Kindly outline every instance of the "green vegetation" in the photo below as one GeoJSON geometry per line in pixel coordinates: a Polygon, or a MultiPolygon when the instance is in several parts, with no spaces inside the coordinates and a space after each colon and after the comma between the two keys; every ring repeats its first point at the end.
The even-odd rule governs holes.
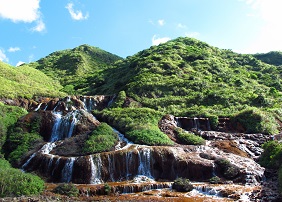
{"type": "Polygon", "coordinates": [[[42,193],[44,189],[44,181],[37,176],[28,173],[24,173],[21,171],[17,169],[11,168],[10,164],[5,160],[0,158],[0,197],[16,196],[20,196],[25,195],[25,196],[36,195],[42,193]]]}
{"type": "Polygon", "coordinates": [[[73,197],[71,196],[75,197],[79,195],[79,190],[74,184],[70,183],[64,183],[59,185],[52,191],[55,193],[68,196],[73,197]]]}
{"type": "MultiPolygon", "coordinates": [[[[10,128],[17,122],[18,118],[22,117],[22,116],[27,114],[27,111],[22,108],[18,107],[4,105],[1,101],[0,104],[0,151],[6,140],[7,136],[7,132],[9,128],[10,128]]],[[[1,153],[0,155],[1,157],[1,153]]]]}
{"type": "Polygon", "coordinates": [[[126,98],[126,94],[125,91],[120,91],[115,99],[114,103],[109,107],[115,108],[122,107],[126,98]]]}
{"type": "Polygon", "coordinates": [[[182,144],[193,145],[201,145],[205,144],[205,140],[201,137],[196,135],[193,133],[184,131],[183,129],[179,128],[175,128],[174,132],[175,132],[177,137],[180,141],[182,144]]]}
{"type": "Polygon", "coordinates": [[[274,117],[271,113],[255,108],[250,108],[240,112],[232,117],[232,121],[236,123],[240,123],[246,130],[247,133],[258,133],[273,134],[277,134],[278,132],[278,127],[279,127],[274,117]]]}
{"type": "Polygon", "coordinates": [[[110,185],[106,183],[104,186],[105,193],[108,195],[111,193],[111,186],[110,185]]]}
{"type": "Polygon", "coordinates": [[[158,126],[158,121],[161,119],[162,115],[161,113],[155,110],[147,108],[113,108],[111,109],[105,109],[102,111],[94,111],[94,115],[98,117],[99,119],[104,121],[108,123],[126,135],[127,138],[136,143],[150,145],[172,145],[173,143],[168,137],[168,136],[161,132],[158,126]]]}
{"type": "Polygon", "coordinates": [[[279,66],[282,65],[282,52],[278,51],[272,51],[268,53],[259,54],[255,54],[254,57],[268,64],[279,66]]]}
{"type": "Polygon", "coordinates": [[[217,184],[221,183],[221,179],[217,176],[215,176],[211,178],[210,177],[209,182],[212,184],[217,184]]]}
{"type": "Polygon", "coordinates": [[[176,178],[178,179],[174,180],[174,182],[172,186],[172,188],[179,192],[188,192],[193,190],[193,186],[190,181],[189,179],[181,178],[176,178]]]}
{"type": "Polygon", "coordinates": [[[101,123],[89,136],[85,143],[83,148],[83,152],[86,154],[91,154],[101,152],[109,151],[114,147],[118,140],[118,136],[116,132],[114,132],[112,128],[106,123],[101,123]]]}
{"type": "Polygon", "coordinates": [[[88,94],[94,86],[102,85],[105,81],[103,70],[107,69],[116,61],[122,59],[122,58],[115,55],[102,50],[98,48],[87,45],[82,45],[73,49],[69,49],[55,52],[33,63],[30,63],[29,66],[33,67],[43,72],[55,80],[57,80],[64,86],[63,91],[69,94],[88,94]]]}
{"type": "Polygon", "coordinates": [[[271,141],[264,143],[262,148],[265,149],[260,157],[259,162],[264,167],[273,169],[278,170],[278,174],[279,192],[281,196],[282,194],[282,143],[280,143],[276,141],[271,141]]]}
{"type": "Polygon", "coordinates": [[[248,126],[248,131],[257,131],[270,134],[276,133],[278,128],[273,121],[276,114],[272,113],[272,109],[279,110],[282,103],[281,91],[282,89],[281,81],[282,69],[276,66],[264,63],[252,55],[244,54],[238,54],[229,50],[224,50],[210,46],[203,42],[190,38],[177,38],[166,43],[151,47],[125,59],[117,62],[112,67],[102,71],[103,78],[103,82],[94,84],[89,94],[116,94],[125,91],[127,96],[132,98],[144,107],[150,108],[158,111],[163,114],[172,114],[176,116],[201,117],[212,117],[211,122],[212,128],[216,128],[218,122],[217,117],[230,117],[250,107],[256,112],[256,108],[260,111],[259,114],[263,117],[261,126],[253,129],[248,126]],[[267,125],[267,121],[272,122],[267,125]],[[269,120],[265,119],[267,115],[269,120]]]}
{"type": "Polygon", "coordinates": [[[239,168],[235,165],[231,164],[229,160],[223,158],[219,158],[215,160],[215,162],[220,168],[223,172],[223,176],[228,179],[234,179],[239,173],[239,168]]]}
{"type": "Polygon", "coordinates": [[[0,61],[0,98],[20,98],[18,97],[27,98],[31,98],[36,95],[39,96],[43,96],[58,97],[66,95],[58,90],[63,88],[59,83],[53,80],[42,72],[35,69],[27,65],[17,67],[13,67],[0,61]]]}
{"type": "Polygon", "coordinates": [[[275,169],[279,169],[279,168],[282,164],[282,143],[280,143],[276,141],[271,141],[264,143],[262,147],[264,150],[260,158],[260,164],[265,167],[275,169]]]}

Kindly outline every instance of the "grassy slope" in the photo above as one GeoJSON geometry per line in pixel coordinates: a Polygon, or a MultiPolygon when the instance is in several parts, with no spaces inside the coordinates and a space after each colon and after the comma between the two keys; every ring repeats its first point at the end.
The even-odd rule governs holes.
{"type": "Polygon", "coordinates": [[[109,67],[112,63],[123,58],[107,52],[98,48],[87,45],[82,45],[73,49],[69,49],[55,52],[51,54],[46,57],[41,59],[36,62],[29,64],[31,66],[42,71],[54,79],[59,81],[63,86],[73,87],[75,91],[69,92],[69,88],[64,91],[71,93],[87,94],[92,87],[93,83],[100,82],[97,78],[102,70],[109,67]]]}
{"type": "Polygon", "coordinates": [[[114,67],[105,70],[102,75],[105,79],[103,84],[95,85],[91,94],[110,94],[125,90],[127,94],[143,104],[143,106],[149,107],[167,113],[172,113],[176,115],[198,115],[207,113],[226,116],[244,109],[249,106],[268,108],[280,108],[281,102],[281,92],[282,88],[280,75],[282,70],[276,66],[264,63],[251,55],[240,54],[210,46],[203,42],[189,38],[179,38],[160,45],[152,47],[122,61],[117,62],[114,67]]]}
{"type": "Polygon", "coordinates": [[[58,91],[63,88],[59,83],[54,81],[42,72],[28,66],[27,65],[18,67],[14,67],[0,61],[0,97],[12,98],[23,97],[30,98],[35,95],[48,96],[63,96],[64,94],[58,91]]]}

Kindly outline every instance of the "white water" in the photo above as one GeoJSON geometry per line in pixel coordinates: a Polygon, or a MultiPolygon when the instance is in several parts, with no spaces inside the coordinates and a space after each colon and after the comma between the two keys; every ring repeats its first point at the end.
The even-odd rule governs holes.
{"type": "Polygon", "coordinates": [[[34,111],[38,111],[40,108],[42,104],[41,102],[34,111]]]}
{"type": "Polygon", "coordinates": [[[100,155],[98,155],[92,156],[92,155],[89,157],[90,161],[91,171],[91,175],[90,184],[100,184],[104,182],[101,179],[101,175],[102,163],[100,155]]]}
{"type": "Polygon", "coordinates": [[[61,181],[64,182],[71,182],[72,179],[73,165],[76,158],[75,157],[71,157],[70,159],[69,157],[63,169],[62,170],[62,177],[61,181]]]}
{"type": "Polygon", "coordinates": [[[132,142],[128,140],[125,136],[114,128],[113,127],[113,131],[118,134],[119,141],[117,145],[115,146],[115,150],[127,149],[129,146],[133,144],[132,142]],[[124,146],[121,145],[124,144],[124,146]]]}
{"type": "Polygon", "coordinates": [[[138,171],[138,175],[141,175],[146,176],[153,179],[153,178],[151,174],[151,151],[149,147],[141,147],[140,151],[138,152],[139,164],[138,171]]]}
{"type": "Polygon", "coordinates": [[[67,138],[69,138],[72,136],[76,123],[77,125],[78,119],[77,117],[79,113],[78,109],[67,113],[64,117],[61,112],[52,112],[52,113],[55,118],[54,124],[52,129],[52,133],[51,137],[50,142],[53,142],[67,138]]]}
{"type": "Polygon", "coordinates": [[[36,155],[36,153],[33,153],[25,163],[23,164],[21,170],[22,168],[23,172],[26,167],[30,162],[36,155]]]}

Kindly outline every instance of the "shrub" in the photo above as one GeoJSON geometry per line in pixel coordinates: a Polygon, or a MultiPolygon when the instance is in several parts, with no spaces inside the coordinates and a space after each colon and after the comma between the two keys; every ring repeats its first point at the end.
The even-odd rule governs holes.
{"type": "Polygon", "coordinates": [[[79,190],[74,184],[70,183],[65,183],[58,185],[53,191],[53,192],[58,194],[70,196],[74,196],[75,197],[79,195],[79,190]]]}
{"type": "Polygon", "coordinates": [[[85,143],[83,148],[83,152],[86,154],[101,152],[108,151],[112,149],[114,147],[118,140],[118,136],[113,130],[107,123],[101,123],[89,136],[85,143]]]}
{"type": "Polygon", "coordinates": [[[220,168],[222,172],[224,177],[228,179],[234,179],[239,173],[239,168],[236,166],[230,163],[230,161],[226,159],[222,158],[219,158],[215,160],[215,162],[220,168]]]}
{"type": "Polygon", "coordinates": [[[271,114],[267,112],[254,108],[250,108],[240,112],[232,117],[231,118],[232,122],[236,124],[238,122],[245,128],[247,133],[257,133],[274,134],[278,133],[278,125],[276,121],[275,122],[275,117],[271,114]]]}
{"type": "Polygon", "coordinates": [[[42,138],[39,134],[35,133],[30,133],[24,132],[21,130],[16,131],[17,127],[14,131],[11,131],[11,132],[6,143],[8,144],[10,152],[8,156],[8,160],[13,164],[11,165],[18,165],[19,162],[22,156],[34,147],[34,143],[39,140],[42,140],[42,138]]]}
{"type": "Polygon", "coordinates": [[[0,197],[16,196],[20,196],[24,195],[26,196],[39,194],[43,192],[44,188],[44,181],[40,178],[37,176],[33,175],[29,173],[24,173],[21,171],[17,169],[11,168],[9,163],[5,160],[4,159],[0,159],[0,197]]]}
{"type": "Polygon", "coordinates": [[[108,196],[111,192],[111,186],[110,185],[106,183],[104,186],[105,192],[108,196]]]}
{"type": "Polygon", "coordinates": [[[176,178],[178,179],[174,180],[172,187],[174,189],[177,191],[182,192],[188,192],[193,190],[193,186],[190,181],[189,179],[181,178],[176,178]]]}
{"type": "Polygon", "coordinates": [[[140,129],[132,130],[127,133],[128,137],[136,143],[140,144],[153,145],[172,145],[172,141],[169,139],[167,135],[166,135],[157,128],[158,129],[140,129]]]}
{"type": "Polygon", "coordinates": [[[174,130],[176,134],[178,139],[179,139],[182,144],[195,145],[201,145],[205,144],[205,140],[201,137],[194,134],[190,132],[187,132],[180,128],[175,128],[175,130],[174,130]]]}
{"type": "Polygon", "coordinates": [[[114,108],[122,107],[126,98],[126,95],[125,91],[120,91],[117,96],[114,102],[111,107],[114,108]]]}
{"type": "Polygon", "coordinates": [[[100,111],[94,111],[94,115],[100,119],[107,122],[111,125],[118,129],[120,132],[124,133],[126,137],[135,143],[149,145],[172,145],[173,143],[166,134],[162,133],[158,127],[158,122],[161,118],[162,114],[153,109],[145,108],[113,108],[100,111]]]}
{"type": "Polygon", "coordinates": [[[280,143],[276,141],[268,141],[262,145],[262,147],[264,150],[260,157],[259,161],[262,166],[269,168],[278,169],[282,163],[282,143],[280,143]]]}
{"type": "Polygon", "coordinates": [[[210,177],[209,182],[212,184],[217,184],[221,183],[221,179],[217,176],[215,176],[211,178],[210,177]]]}

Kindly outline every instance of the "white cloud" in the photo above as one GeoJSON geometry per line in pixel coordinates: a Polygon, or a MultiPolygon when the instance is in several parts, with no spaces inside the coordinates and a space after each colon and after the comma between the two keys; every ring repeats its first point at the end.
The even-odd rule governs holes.
{"type": "Polygon", "coordinates": [[[26,63],[22,61],[19,61],[16,65],[16,67],[20,66],[21,65],[26,63]]]}
{"type": "Polygon", "coordinates": [[[39,9],[39,4],[40,0],[24,0],[26,1],[20,0],[1,0],[0,3],[0,16],[3,18],[9,19],[13,21],[13,22],[17,22],[21,21],[30,23],[34,21],[39,18],[40,14],[39,9]]]}
{"type": "Polygon", "coordinates": [[[187,27],[187,26],[180,23],[179,24],[178,22],[177,27],[181,29],[186,29],[187,27]]]}
{"type": "Polygon", "coordinates": [[[40,5],[39,7],[40,0],[0,0],[0,18],[8,19],[16,23],[18,22],[31,23],[36,22],[38,27],[38,22],[41,22],[41,29],[34,29],[34,31],[42,31],[46,28],[42,20],[42,15],[40,11],[40,5]]]}
{"type": "Polygon", "coordinates": [[[73,3],[68,3],[66,7],[65,7],[69,12],[73,20],[84,20],[88,19],[89,15],[87,12],[86,15],[83,15],[82,11],[78,10],[75,11],[73,8],[74,4],[73,6],[73,3]]]}
{"type": "Polygon", "coordinates": [[[41,20],[43,19],[39,19],[39,21],[38,19],[36,23],[38,24],[36,26],[32,28],[32,31],[42,32],[43,31],[47,28],[46,27],[43,21],[41,20]]]}
{"type": "Polygon", "coordinates": [[[18,47],[10,47],[8,50],[8,52],[16,52],[22,50],[18,47]]]}
{"type": "Polygon", "coordinates": [[[10,61],[9,60],[5,54],[5,51],[0,49],[0,61],[6,62],[10,61]]]}
{"type": "Polygon", "coordinates": [[[152,39],[152,45],[158,45],[162,43],[164,43],[170,40],[172,40],[168,37],[158,38],[157,37],[155,34],[152,39]]]}
{"type": "Polygon", "coordinates": [[[158,24],[161,26],[164,26],[165,22],[163,19],[159,19],[161,20],[158,20],[158,24]]]}

